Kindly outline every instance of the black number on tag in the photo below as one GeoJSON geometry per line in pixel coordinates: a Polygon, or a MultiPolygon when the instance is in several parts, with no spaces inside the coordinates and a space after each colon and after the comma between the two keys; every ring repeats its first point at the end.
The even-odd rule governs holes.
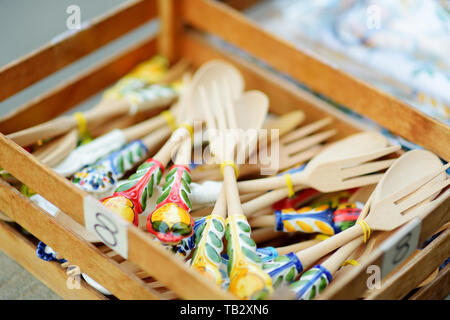
{"type": "Polygon", "coordinates": [[[95,217],[97,222],[94,226],[94,230],[101,240],[106,244],[114,248],[117,244],[116,234],[118,234],[118,228],[111,219],[99,212],[97,212],[95,217]]]}
{"type": "Polygon", "coordinates": [[[396,253],[393,260],[393,264],[395,265],[401,262],[405,257],[408,252],[409,252],[410,246],[409,242],[412,236],[411,232],[407,234],[397,243],[396,248],[396,253]]]}

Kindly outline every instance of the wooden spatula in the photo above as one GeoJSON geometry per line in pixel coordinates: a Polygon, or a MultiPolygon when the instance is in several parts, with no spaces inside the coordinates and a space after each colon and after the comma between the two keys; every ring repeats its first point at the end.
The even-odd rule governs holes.
{"type": "MultiPolygon", "coordinates": [[[[311,187],[322,192],[331,192],[353,188],[371,184],[378,182],[382,175],[373,173],[387,168],[392,164],[394,160],[384,160],[367,162],[387,155],[400,149],[400,146],[384,146],[380,148],[370,148],[373,139],[379,140],[381,134],[373,132],[363,132],[351,136],[337,142],[326,148],[311,160],[303,171],[293,174],[292,179],[293,184],[297,186],[302,185],[311,187]],[[351,149],[355,155],[349,156],[346,153],[351,149]]],[[[239,192],[250,192],[267,191],[271,189],[280,188],[286,184],[285,177],[269,177],[271,178],[258,179],[239,182],[239,192]]]]}

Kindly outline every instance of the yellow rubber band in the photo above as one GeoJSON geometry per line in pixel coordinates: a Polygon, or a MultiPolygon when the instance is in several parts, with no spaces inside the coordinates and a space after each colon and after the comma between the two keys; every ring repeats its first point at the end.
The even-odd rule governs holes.
{"type": "Polygon", "coordinates": [[[168,110],[161,112],[161,114],[160,114],[166,121],[171,130],[174,131],[177,129],[176,121],[172,113],[168,110]]]}
{"type": "Polygon", "coordinates": [[[295,193],[291,176],[291,174],[284,174],[283,176],[285,179],[288,190],[288,197],[290,198],[294,196],[295,194],[295,193]]]}
{"type": "Polygon", "coordinates": [[[223,168],[226,166],[232,166],[234,169],[236,177],[237,179],[239,176],[239,172],[237,167],[235,163],[233,162],[235,161],[226,161],[222,163],[221,162],[220,168],[222,176],[223,176],[223,168]]]}
{"type": "Polygon", "coordinates": [[[83,113],[81,112],[77,112],[73,115],[77,121],[78,129],[80,136],[87,132],[87,121],[83,113]]]}
{"type": "Polygon", "coordinates": [[[193,138],[194,130],[192,126],[188,124],[184,123],[182,123],[177,127],[179,128],[183,127],[183,128],[187,129],[190,134],[191,138],[193,138]]]}
{"type": "Polygon", "coordinates": [[[356,222],[362,229],[364,234],[364,238],[363,240],[365,244],[369,239],[371,234],[371,230],[370,227],[365,220],[361,220],[356,222]]]}
{"type": "Polygon", "coordinates": [[[345,261],[344,262],[342,265],[343,266],[350,265],[355,266],[359,266],[359,264],[356,260],[352,259],[349,259],[345,261]]]}

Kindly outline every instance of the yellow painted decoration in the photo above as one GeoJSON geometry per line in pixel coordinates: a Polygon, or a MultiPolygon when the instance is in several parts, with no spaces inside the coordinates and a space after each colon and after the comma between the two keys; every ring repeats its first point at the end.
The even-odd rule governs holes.
{"type": "Polygon", "coordinates": [[[223,249],[222,241],[219,246],[217,246],[211,242],[209,238],[210,232],[217,236],[218,239],[222,240],[224,234],[225,226],[225,222],[222,216],[215,215],[210,215],[205,218],[205,226],[202,233],[201,238],[196,248],[194,256],[191,263],[192,268],[196,270],[209,279],[214,282],[218,285],[221,285],[222,281],[222,275],[219,270],[221,261],[220,259],[220,255],[223,249]],[[206,248],[206,244],[207,244],[216,251],[218,261],[213,261],[209,256],[206,248]],[[217,230],[213,223],[213,219],[220,221],[222,225],[222,230],[217,230]]]}
{"type": "Polygon", "coordinates": [[[235,269],[233,276],[230,278],[229,291],[241,299],[248,300],[255,299],[255,296],[262,294],[265,296],[267,296],[273,292],[271,278],[263,271],[258,267],[256,265],[250,264],[245,260],[239,260],[239,267],[235,269]]]}
{"type": "Polygon", "coordinates": [[[233,255],[229,260],[233,263],[231,267],[230,278],[229,291],[241,299],[247,300],[254,299],[262,299],[273,293],[272,281],[271,277],[266,273],[258,263],[252,260],[245,255],[242,248],[244,247],[248,250],[254,252],[257,257],[256,247],[240,241],[240,234],[246,235],[248,237],[250,236],[250,227],[248,224],[247,219],[244,215],[232,215],[227,218],[227,224],[229,227],[229,233],[231,244],[233,255]],[[247,224],[249,229],[249,231],[243,231],[238,225],[238,223],[247,224]]]}
{"type": "MultiPolygon", "coordinates": [[[[314,231],[314,229],[308,224],[302,221],[298,220],[294,222],[302,229],[302,231],[309,233],[313,233],[314,231]]],[[[292,231],[288,230],[290,232],[294,232],[295,230],[296,232],[295,227],[292,231]]]]}
{"type": "Polygon", "coordinates": [[[319,228],[321,232],[327,235],[334,235],[334,230],[327,224],[321,221],[317,220],[318,221],[314,221],[314,224],[319,228]]]}
{"type": "Polygon", "coordinates": [[[181,222],[187,225],[191,225],[191,221],[189,213],[179,206],[173,203],[167,203],[162,206],[154,211],[151,217],[151,222],[163,221],[171,228],[176,223],[181,222]]]}
{"type": "Polygon", "coordinates": [[[289,232],[295,232],[296,230],[294,226],[288,221],[283,221],[284,228],[289,232]]]}
{"type": "Polygon", "coordinates": [[[119,215],[127,221],[131,223],[133,223],[134,222],[135,214],[133,210],[133,204],[130,200],[125,197],[121,196],[117,196],[119,197],[113,197],[106,199],[103,201],[103,205],[104,205],[119,215]]]}

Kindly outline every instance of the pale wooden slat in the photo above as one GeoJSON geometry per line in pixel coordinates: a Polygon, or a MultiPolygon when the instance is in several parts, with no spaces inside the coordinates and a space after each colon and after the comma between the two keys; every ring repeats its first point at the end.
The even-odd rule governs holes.
{"type": "Polygon", "coordinates": [[[179,18],[179,10],[178,12],[179,4],[178,0],[158,0],[158,16],[160,17],[161,25],[159,36],[159,52],[168,58],[171,64],[180,58],[180,54],[178,49],[179,43],[179,39],[180,31],[182,27],[182,22],[179,18]]]}
{"type": "Polygon", "coordinates": [[[425,286],[421,288],[408,299],[412,300],[439,300],[443,299],[450,294],[450,264],[448,264],[439,272],[437,276],[432,282],[425,286]]]}
{"type": "MultiPolygon", "coordinates": [[[[188,299],[234,299],[231,295],[190,268],[161,246],[151,240],[150,236],[131,224],[128,230],[129,259],[145,271],[151,274],[180,297],[188,299]]],[[[43,165],[23,149],[15,144],[11,140],[0,134],[0,166],[65,212],[77,222],[84,226],[84,215],[83,200],[87,193],[76,187],[70,182],[43,165]]],[[[34,234],[36,226],[32,224],[23,224],[5,208],[3,211],[25,228],[34,234]]],[[[25,218],[30,219],[39,219],[39,213],[32,215],[29,209],[25,218]]],[[[68,250],[60,250],[49,241],[49,245],[63,254],[73,254],[68,250]]],[[[26,199],[15,199],[22,205],[29,207],[34,205],[26,203],[26,199]]],[[[34,235],[47,243],[46,236],[34,235]]],[[[3,196],[7,199],[7,195],[0,195],[0,204],[3,196]]],[[[9,202],[10,211],[13,205],[9,202]]],[[[68,256],[68,260],[74,261],[68,256]]],[[[96,279],[100,283],[105,283],[96,279]]]]}
{"type": "MultiPolygon", "coordinates": [[[[376,265],[381,267],[382,263],[383,254],[377,247],[375,249],[366,260],[366,261],[356,268],[338,278],[329,285],[324,292],[320,294],[318,298],[323,300],[330,299],[356,299],[361,297],[363,293],[367,288],[367,279],[372,275],[365,272],[370,265],[376,265]]],[[[439,206],[439,207],[422,219],[421,224],[421,230],[419,238],[419,247],[423,245],[425,241],[431,237],[445,223],[450,220],[450,197],[439,206]]]]}
{"type": "Polygon", "coordinates": [[[43,196],[49,201],[55,205],[62,211],[68,214],[77,222],[84,226],[83,204],[83,200],[86,193],[82,190],[76,187],[69,181],[46,166],[41,163],[33,156],[0,133],[0,166],[20,181],[43,196]]]}
{"type": "Polygon", "coordinates": [[[79,266],[81,270],[100,283],[107,289],[117,297],[121,299],[156,299],[160,297],[158,293],[150,289],[138,278],[134,274],[126,272],[120,268],[118,264],[103,254],[94,246],[83,239],[72,231],[61,225],[51,216],[45,212],[19,192],[0,179],[0,210],[4,212],[24,228],[36,237],[51,247],[60,254],[72,264],[79,266]]]}
{"type": "Polygon", "coordinates": [[[17,108],[9,114],[0,118],[0,132],[7,134],[27,128],[41,123],[50,120],[75,106],[104,88],[112,84],[136,65],[156,52],[156,38],[153,37],[143,40],[124,51],[117,54],[88,69],[82,73],[60,84],[29,102],[17,108]]]}
{"type": "Polygon", "coordinates": [[[49,43],[27,55],[19,59],[14,61],[0,69],[0,102],[34,83],[59,70],[71,63],[114,40],[152,19],[156,14],[155,0],[133,0],[125,3],[114,9],[110,12],[92,20],[88,28],[83,29],[71,35],[49,43]]]}
{"type": "Polygon", "coordinates": [[[394,133],[427,149],[434,152],[446,160],[450,161],[450,150],[447,145],[450,140],[450,127],[422,113],[393,97],[357,79],[310,54],[300,51],[291,44],[263,30],[238,12],[219,2],[210,0],[182,0],[181,12],[184,20],[195,27],[218,36],[240,48],[261,59],[279,71],[287,73],[297,80],[307,85],[313,90],[326,96],[377,122],[394,133]]]}
{"type": "Polygon", "coordinates": [[[380,300],[393,299],[401,299],[406,296],[409,292],[415,288],[434,270],[447,258],[450,256],[450,229],[447,229],[422,250],[411,258],[407,262],[403,264],[402,268],[386,279],[382,281],[380,289],[371,290],[366,298],[371,300],[374,299],[380,300]]]}
{"type": "Polygon", "coordinates": [[[79,289],[72,290],[67,287],[66,282],[68,277],[65,271],[58,262],[47,262],[36,257],[36,246],[16,230],[4,222],[0,222],[0,249],[12,259],[18,263],[34,276],[62,298],[72,300],[107,300],[105,296],[81,280],[79,289]]]}

